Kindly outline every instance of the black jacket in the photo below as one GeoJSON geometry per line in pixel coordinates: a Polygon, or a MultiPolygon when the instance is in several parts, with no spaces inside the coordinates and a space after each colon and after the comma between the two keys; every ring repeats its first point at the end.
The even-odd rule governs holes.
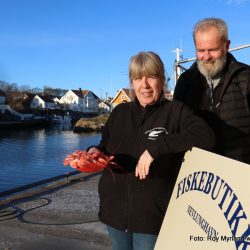
{"type": "Polygon", "coordinates": [[[115,156],[115,160],[121,168],[105,169],[99,181],[100,210],[99,217],[102,222],[121,230],[125,230],[140,233],[158,234],[160,229],[177,175],[182,162],[183,152],[190,149],[194,146],[205,148],[211,148],[214,142],[214,136],[212,130],[199,118],[195,116],[189,109],[179,102],[171,102],[163,99],[153,106],[147,106],[144,111],[140,107],[137,101],[121,104],[116,107],[111,114],[105,126],[99,148],[115,156]],[[135,168],[140,155],[147,149],[154,160],[151,165],[149,174],[143,181],[135,177],[135,168]]]}
{"type": "Polygon", "coordinates": [[[197,67],[197,63],[194,63],[191,68],[182,74],[177,82],[174,94],[174,99],[184,102],[207,122],[214,131],[216,138],[216,147],[215,152],[222,155],[250,164],[250,67],[247,65],[236,61],[236,59],[228,52],[227,59],[227,63],[218,86],[213,90],[213,101],[209,93],[209,88],[205,78],[199,71],[197,67]]]}

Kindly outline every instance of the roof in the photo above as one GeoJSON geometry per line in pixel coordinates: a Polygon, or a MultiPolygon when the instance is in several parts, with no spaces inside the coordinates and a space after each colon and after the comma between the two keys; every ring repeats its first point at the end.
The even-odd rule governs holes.
{"type": "Polygon", "coordinates": [[[72,92],[80,98],[82,98],[87,94],[88,90],[83,90],[80,89],[76,90],[71,90],[72,92]]]}
{"type": "Polygon", "coordinates": [[[54,103],[54,102],[49,96],[43,95],[36,95],[38,96],[45,102],[50,103],[54,103]]]}
{"type": "Polygon", "coordinates": [[[29,100],[33,99],[36,95],[37,94],[29,93],[24,93],[23,96],[24,99],[29,99],[29,100]]]}
{"type": "Polygon", "coordinates": [[[99,104],[103,103],[104,104],[110,107],[111,107],[111,104],[107,101],[101,101],[99,104]]]}
{"type": "Polygon", "coordinates": [[[94,97],[94,98],[99,99],[101,99],[91,91],[89,90],[85,90],[79,89],[77,90],[71,90],[72,92],[76,94],[79,98],[81,98],[85,97],[88,93],[92,93],[94,97]]]}
{"type": "Polygon", "coordinates": [[[130,100],[134,99],[135,95],[135,93],[134,89],[123,88],[124,89],[122,89],[124,93],[125,91],[125,93],[129,98],[130,100]]]}
{"type": "Polygon", "coordinates": [[[96,99],[100,99],[98,96],[91,91],[90,91],[96,99]]]}

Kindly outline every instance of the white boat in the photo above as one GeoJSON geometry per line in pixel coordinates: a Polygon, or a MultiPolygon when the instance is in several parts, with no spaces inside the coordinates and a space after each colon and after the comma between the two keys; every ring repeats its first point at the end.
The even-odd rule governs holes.
{"type": "Polygon", "coordinates": [[[55,123],[71,123],[72,119],[71,116],[67,115],[54,115],[52,119],[52,122],[55,123]]]}

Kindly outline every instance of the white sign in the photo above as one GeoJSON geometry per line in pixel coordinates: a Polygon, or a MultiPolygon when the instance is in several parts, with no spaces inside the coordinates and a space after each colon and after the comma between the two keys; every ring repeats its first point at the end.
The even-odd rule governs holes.
{"type": "Polygon", "coordinates": [[[155,250],[236,250],[250,250],[250,165],[246,164],[202,150],[194,147],[191,151],[186,153],[184,162],[181,167],[161,229],[155,248],[155,250]]]}

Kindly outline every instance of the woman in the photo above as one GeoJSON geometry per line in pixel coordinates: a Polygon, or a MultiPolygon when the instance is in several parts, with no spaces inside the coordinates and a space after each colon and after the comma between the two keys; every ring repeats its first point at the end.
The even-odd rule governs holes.
{"type": "Polygon", "coordinates": [[[214,135],[207,125],[180,102],[172,102],[165,99],[164,94],[165,76],[163,63],[159,56],[152,52],[141,52],[131,58],[129,69],[130,82],[135,91],[135,101],[118,105],[111,114],[104,128],[100,145],[96,148],[91,148],[90,151],[99,150],[115,156],[115,161],[120,167],[104,170],[99,182],[100,208],[99,218],[103,223],[107,224],[113,250],[153,250],[167,207],[171,194],[182,160],[184,152],[194,146],[207,149],[212,147],[214,142],[214,135]]]}

